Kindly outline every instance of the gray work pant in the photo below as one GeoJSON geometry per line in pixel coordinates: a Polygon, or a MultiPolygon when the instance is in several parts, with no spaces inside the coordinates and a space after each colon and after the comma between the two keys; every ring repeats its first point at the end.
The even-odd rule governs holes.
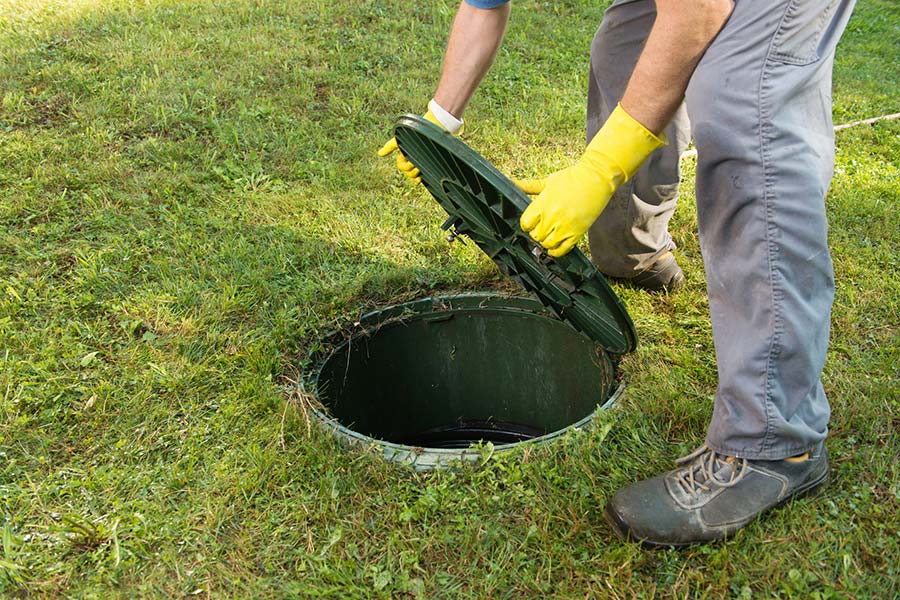
{"type": "MultiPolygon", "coordinates": [[[[602,272],[619,277],[633,276],[675,247],[666,227],[675,207],[679,177],[679,156],[693,136],[698,151],[696,189],[700,246],[704,260],[719,379],[707,444],[720,453],[751,459],[778,459],[804,452],[826,436],[830,412],[820,379],[827,348],[834,283],[828,246],[824,200],[833,172],[834,149],[831,110],[831,75],[835,47],[849,18],[855,0],[736,0],[733,14],[700,61],[687,89],[686,101],[666,131],[670,144],[653,154],[636,176],[619,190],[589,233],[592,258],[602,272]]],[[[608,9],[592,45],[587,124],[589,141],[619,102],[656,15],[653,0],[619,0],[608,9]]]]}

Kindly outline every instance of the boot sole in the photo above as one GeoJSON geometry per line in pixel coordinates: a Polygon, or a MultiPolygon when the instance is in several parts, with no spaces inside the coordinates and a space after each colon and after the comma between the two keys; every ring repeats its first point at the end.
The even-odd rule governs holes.
{"type": "Polygon", "coordinates": [[[822,476],[799,487],[791,494],[769,507],[761,511],[748,521],[718,537],[688,542],[658,542],[640,538],[634,535],[626,521],[611,509],[608,503],[604,510],[604,516],[616,535],[624,541],[638,543],[643,547],[649,549],[682,548],[726,539],[764,514],[781,507],[791,501],[802,498],[815,496],[825,488],[830,480],[830,469],[826,468],[822,476]]]}

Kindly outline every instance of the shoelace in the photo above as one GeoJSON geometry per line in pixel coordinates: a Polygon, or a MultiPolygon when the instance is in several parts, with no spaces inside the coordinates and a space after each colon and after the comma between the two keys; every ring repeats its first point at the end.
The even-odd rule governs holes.
{"type": "Polygon", "coordinates": [[[686,494],[691,495],[700,490],[709,491],[712,484],[721,487],[732,487],[742,480],[747,470],[748,464],[747,459],[738,459],[717,453],[704,445],[688,455],[676,460],[676,466],[685,465],[675,476],[676,480],[686,494]],[[723,470],[727,470],[729,474],[728,479],[722,479],[718,476],[723,470]]]}

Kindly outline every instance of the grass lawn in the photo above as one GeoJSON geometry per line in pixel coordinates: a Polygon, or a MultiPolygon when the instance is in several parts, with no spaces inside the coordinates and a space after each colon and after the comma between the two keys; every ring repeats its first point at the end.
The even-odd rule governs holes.
{"type": "MultiPolygon", "coordinates": [[[[689,286],[672,298],[620,290],[641,335],[639,349],[621,364],[628,383],[622,409],[607,416],[609,425],[570,435],[552,448],[520,453],[476,467],[423,475],[386,464],[371,451],[346,452],[318,427],[308,427],[301,406],[291,399],[292,379],[317,339],[372,306],[446,290],[483,289],[503,282],[496,269],[473,245],[446,244],[437,203],[375,156],[396,114],[423,109],[434,85],[455,2],[264,0],[0,0],[0,597],[587,598],[893,598],[900,591],[900,122],[885,122],[839,132],[836,174],[827,202],[837,282],[830,353],[823,379],[832,403],[833,484],[821,498],[800,501],[749,527],[727,544],[652,553],[618,541],[600,516],[604,500],[623,485],[661,470],[702,441],[717,381],[693,203],[692,162],[672,229],[689,286]]],[[[507,42],[468,114],[467,141],[506,172],[532,176],[569,163],[581,149],[588,46],[605,3],[517,1],[507,42]]],[[[900,8],[895,0],[859,0],[835,67],[835,122],[900,111],[900,8]]]]}

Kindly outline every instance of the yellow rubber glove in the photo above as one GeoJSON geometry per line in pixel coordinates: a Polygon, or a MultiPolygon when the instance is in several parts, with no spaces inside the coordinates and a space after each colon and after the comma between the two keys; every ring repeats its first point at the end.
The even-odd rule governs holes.
{"type": "MultiPolygon", "coordinates": [[[[391,138],[378,152],[378,156],[385,158],[396,151],[396,165],[398,170],[415,183],[421,183],[420,171],[400,152],[395,138],[391,138]]],[[[429,108],[423,117],[427,120],[437,125],[443,129],[455,134],[461,130],[462,124],[462,120],[456,120],[432,100],[429,104],[429,108]],[[444,115],[449,115],[449,120],[455,120],[450,127],[443,124],[433,111],[441,111],[444,115]]]]}
{"type": "Polygon", "coordinates": [[[555,173],[544,179],[518,181],[514,182],[526,193],[537,196],[521,216],[520,226],[555,257],[563,256],[573,248],[607,205],[614,191],[631,177],[651,153],[665,143],[624,111],[621,106],[617,106],[604,125],[589,144],[581,159],[573,166],[555,173]]]}

